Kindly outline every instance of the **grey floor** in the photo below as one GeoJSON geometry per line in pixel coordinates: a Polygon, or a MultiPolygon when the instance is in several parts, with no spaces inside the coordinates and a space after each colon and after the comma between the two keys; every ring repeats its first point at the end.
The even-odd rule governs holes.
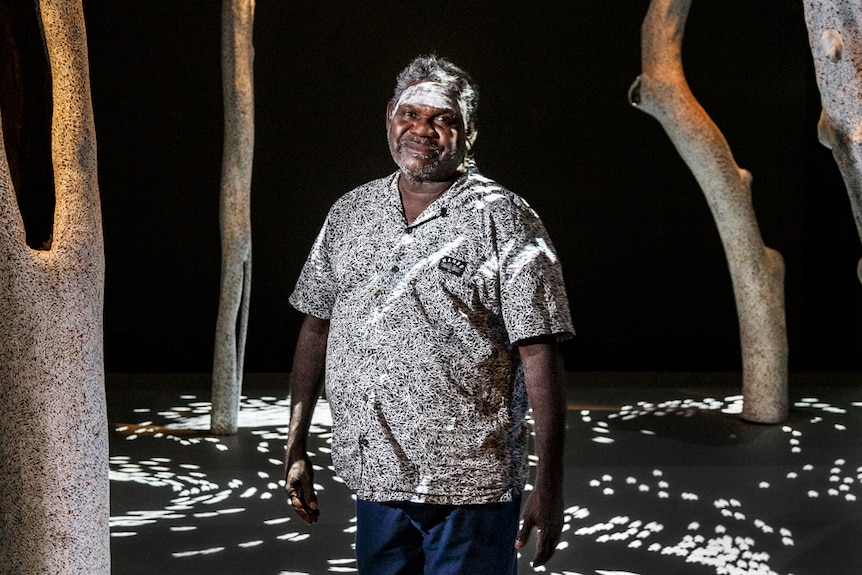
{"type": "MultiPolygon", "coordinates": [[[[741,403],[738,374],[571,373],[568,389],[566,528],[560,548],[544,572],[569,575],[766,575],[857,575],[862,572],[862,384],[862,374],[795,374],[791,381],[791,416],[782,426],[743,423],[737,416],[741,403]]],[[[327,445],[330,429],[325,401],[320,403],[311,441],[321,498],[321,522],[306,526],[289,509],[279,485],[288,412],[282,375],[250,374],[246,378],[239,434],[229,437],[208,436],[209,384],[205,375],[108,375],[109,418],[111,422],[112,560],[114,575],[161,574],[310,575],[356,571],[352,553],[353,503],[349,492],[332,473],[327,445]]],[[[521,559],[521,573],[531,573],[529,551],[521,559]]]]}

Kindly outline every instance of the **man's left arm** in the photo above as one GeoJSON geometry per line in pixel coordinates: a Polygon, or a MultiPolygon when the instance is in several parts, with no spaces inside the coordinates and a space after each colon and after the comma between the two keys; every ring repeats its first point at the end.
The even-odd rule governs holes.
{"type": "Polygon", "coordinates": [[[523,513],[523,525],[516,538],[515,547],[521,549],[527,542],[534,527],[537,531],[537,546],[535,555],[532,563],[534,567],[542,565],[552,556],[560,539],[563,523],[563,462],[566,410],[566,405],[563,384],[563,363],[561,353],[553,337],[522,341],[518,346],[524,369],[525,382],[534,421],[534,450],[538,459],[536,480],[533,491],[526,502],[523,513]]]}

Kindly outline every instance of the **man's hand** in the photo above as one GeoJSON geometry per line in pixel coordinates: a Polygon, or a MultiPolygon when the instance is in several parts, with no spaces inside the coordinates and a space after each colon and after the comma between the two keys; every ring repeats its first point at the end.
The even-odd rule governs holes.
{"type": "Polygon", "coordinates": [[[563,523],[563,445],[565,434],[566,404],[563,392],[562,359],[556,344],[546,338],[519,342],[519,351],[523,362],[526,387],[534,421],[534,449],[538,458],[534,491],[526,502],[523,514],[523,525],[515,542],[515,547],[519,549],[526,544],[533,529],[537,528],[537,539],[536,554],[532,562],[534,567],[544,565],[553,554],[560,539],[563,523]]]}
{"type": "Polygon", "coordinates": [[[309,524],[315,523],[319,515],[317,500],[313,482],[314,472],[306,450],[306,441],[314,410],[323,386],[323,376],[330,321],[307,315],[300,330],[290,378],[290,393],[291,415],[288,436],[285,448],[285,490],[293,507],[302,519],[309,524]]]}
{"type": "Polygon", "coordinates": [[[551,492],[545,492],[535,491],[526,502],[523,514],[523,525],[517,536],[515,543],[516,550],[523,548],[526,544],[534,527],[537,529],[537,536],[536,553],[532,561],[532,566],[537,567],[545,564],[554,553],[560,540],[563,523],[563,500],[561,490],[552,488],[551,492]]]}
{"type": "Polygon", "coordinates": [[[303,456],[294,459],[288,458],[286,463],[285,480],[285,490],[293,507],[298,514],[306,523],[313,524],[317,522],[319,514],[316,492],[313,486],[314,473],[311,462],[307,456],[303,456]]]}

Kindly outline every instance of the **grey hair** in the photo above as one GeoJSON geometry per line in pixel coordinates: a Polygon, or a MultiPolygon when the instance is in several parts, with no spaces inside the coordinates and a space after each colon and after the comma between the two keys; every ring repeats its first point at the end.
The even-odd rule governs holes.
{"type": "Polygon", "coordinates": [[[460,100],[465,105],[463,110],[465,127],[470,132],[471,126],[475,126],[479,95],[477,86],[468,73],[445,58],[432,54],[418,56],[405,67],[398,75],[391,104],[395,105],[404,91],[411,85],[421,81],[432,81],[447,87],[453,94],[456,100],[460,100]]]}

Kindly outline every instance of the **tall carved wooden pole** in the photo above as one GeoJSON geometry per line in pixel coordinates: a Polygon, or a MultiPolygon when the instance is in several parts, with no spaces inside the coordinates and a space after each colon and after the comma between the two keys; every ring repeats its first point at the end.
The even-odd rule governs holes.
{"type": "Polygon", "coordinates": [[[630,89],[629,98],[632,105],[656,118],[662,125],[702,189],[717,225],[728,263],[733,284],[741,337],[743,373],[743,418],[755,422],[776,423],[784,420],[788,415],[787,368],[787,348],[784,305],[784,263],[778,252],[764,246],[751,202],[751,174],[737,166],[725,138],[692,94],[685,78],[681,60],[682,41],[691,0],[652,0],[642,27],[642,72],[630,89]]]}
{"type": "MultiPolygon", "coordinates": [[[[809,40],[814,60],[817,84],[821,95],[822,111],[818,126],[819,141],[831,150],[844,180],[849,195],[851,207],[859,235],[862,240],[862,5],[856,0],[804,0],[805,16],[809,34],[809,40]]],[[[857,276],[862,282],[862,258],[857,265],[857,276]]]]}
{"type": "Polygon", "coordinates": [[[253,60],[254,56],[252,37],[255,0],[222,0],[222,61],[225,122],[220,207],[220,222],[222,253],[222,276],[214,355],[212,399],[211,432],[219,434],[234,434],[238,427],[239,398],[242,384],[244,351],[247,328],[251,277],[251,244],[250,197],[254,140],[253,60]]]}
{"type": "Polygon", "coordinates": [[[46,573],[101,575],[110,573],[109,528],[108,430],[104,390],[102,309],[103,305],[104,262],[96,163],[96,145],[89,84],[87,46],[81,0],[43,0],[29,4],[37,21],[41,17],[53,84],[51,139],[56,207],[53,220],[53,237],[38,249],[29,247],[10,168],[5,141],[0,144],[0,470],[0,573],[11,575],[46,573]]]}

